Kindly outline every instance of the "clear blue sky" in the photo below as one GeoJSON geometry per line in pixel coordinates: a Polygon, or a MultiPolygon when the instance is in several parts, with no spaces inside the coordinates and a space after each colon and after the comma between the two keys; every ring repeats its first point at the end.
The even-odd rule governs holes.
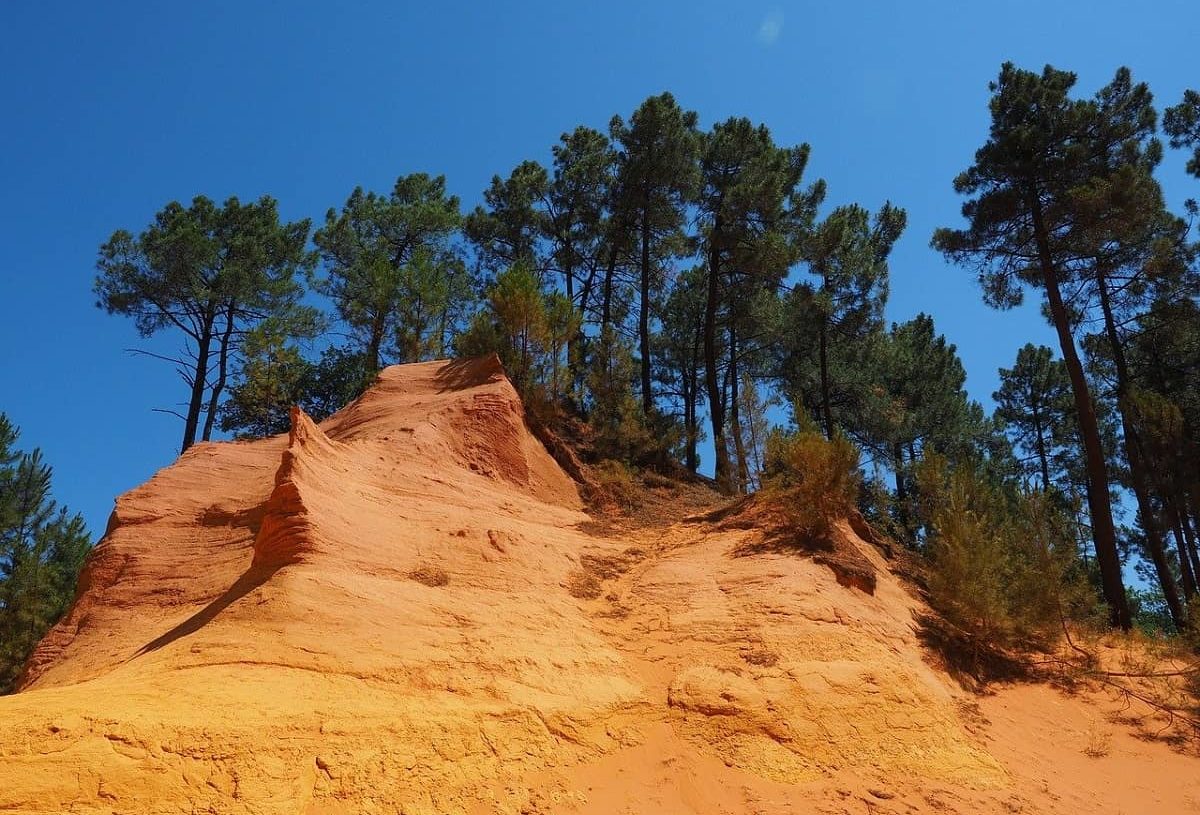
{"type": "MultiPolygon", "coordinates": [[[[966,360],[971,394],[987,404],[1001,367],[1025,341],[1054,342],[1035,309],[1000,314],[984,308],[970,273],[946,265],[927,245],[935,226],[958,223],[959,203],[949,184],[985,137],[987,85],[1006,58],[1035,69],[1048,62],[1079,73],[1081,91],[1091,94],[1124,63],[1168,105],[1200,82],[1196,45],[1200,26],[1194,0],[1029,2],[783,2],[639,2],[409,3],[393,2],[5,3],[0,18],[0,409],[22,427],[24,447],[40,446],[56,471],[56,493],[101,534],[114,498],[174,460],[181,431],[177,420],[150,410],[181,399],[180,384],[166,365],[123,352],[141,344],[129,322],[97,310],[91,293],[96,247],[116,228],[140,229],[171,199],[276,196],[287,218],[320,217],[358,184],[385,191],[397,175],[417,171],[446,174],[450,189],[472,206],[489,179],[526,158],[546,159],[556,136],[580,123],[603,128],[613,113],[627,114],[647,95],[669,89],[706,124],[736,114],[765,122],[779,141],[812,144],[811,176],[828,179],[830,204],[857,201],[873,209],[887,198],[907,208],[910,227],[894,253],[890,320],[928,311],[966,360]]],[[[1173,205],[1200,193],[1200,184],[1182,175],[1183,156],[1168,153],[1162,176],[1173,205]]]]}

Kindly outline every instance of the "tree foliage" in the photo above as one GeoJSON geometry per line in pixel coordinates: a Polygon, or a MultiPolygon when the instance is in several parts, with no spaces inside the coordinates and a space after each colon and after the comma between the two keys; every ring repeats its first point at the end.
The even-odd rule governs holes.
{"type": "Polygon", "coordinates": [[[952,261],[976,267],[986,303],[1000,309],[1020,305],[1026,286],[1044,292],[1047,314],[1055,329],[1071,383],[1087,469],[1087,495],[1097,557],[1113,623],[1127,629],[1130,625],[1110,496],[1110,468],[1103,451],[1094,397],[1087,381],[1074,336],[1075,321],[1063,291],[1091,270],[1091,259],[1078,253],[1106,213],[1121,208],[1121,198],[1097,193],[1114,171],[1113,156],[1138,152],[1144,130],[1154,125],[1139,111],[1130,116],[1108,104],[1107,95],[1127,82],[1127,71],[1119,72],[1112,86],[1091,100],[1071,98],[1076,75],[1047,66],[1040,75],[1006,63],[991,88],[992,127],[988,141],[976,152],[975,163],[953,181],[956,192],[971,197],[962,207],[967,229],[938,229],[932,243],[952,261]]]}
{"type": "Polygon", "coordinates": [[[992,396],[996,404],[996,415],[1015,446],[1023,453],[1022,463],[1025,474],[1040,479],[1041,490],[1049,493],[1054,487],[1070,483],[1078,457],[1078,433],[1074,419],[1074,409],[1070,382],[1063,363],[1054,359],[1051,348],[1028,343],[1019,350],[1013,369],[1000,369],[1001,386],[992,396]]]}
{"type": "Polygon", "coordinates": [[[65,612],[73,599],[76,580],[91,543],[82,518],[57,505],[51,496],[52,469],[43,461],[40,451],[22,452],[15,448],[19,433],[4,414],[0,414],[0,693],[7,692],[18,678],[27,658],[43,635],[65,612]]]}
{"type": "Polygon", "coordinates": [[[629,244],[637,246],[638,289],[637,326],[642,411],[648,416],[653,412],[651,321],[655,306],[651,293],[665,288],[668,281],[667,261],[684,252],[684,207],[693,196],[699,177],[695,159],[699,144],[696,113],[682,110],[670,93],[649,97],[632,115],[628,123],[615,116],[610,123],[610,133],[618,148],[613,208],[618,223],[631,232],[629,244]]]}
{"type": "Polygon", "coordinates": [[[982,462],[966,462],[951,468],[944,457],[930,452],[914,470],[922,521],[928,529],[929,588],[932,604],[952,622],[985,642],[1008,646],[1048,640],[1060,631],[1066,620],[1089,616],[1093,599],[1077,558],[1071,520],[1048,494],[1003,482],[982,462]]]}
{"type": "Polygon", "coordinates": [[[187,208],[174,201],[158,212],[153,223],[138,235],[119,229],[100,248],[95,287],[97,305],[110,313],[132,317],[141,336],[148,337],[166,329],[181,333],[185,345],[172,356],[153,354],[174,364],[190,392],[184,415],[183,451],[199,438],[209,440],[235,359],[250,332],[269,321],[290,335],[312,334],[318,324],[313,310],[300,304],[302,288],[298,277],[312,262],[306,247],[310,221],[280,222],[276,201],[266,196],[247,205],[232,197],[221,206],[200,195],[187,208]]]}
{"type": "MultiPolygon", "coordinates": [[[[809,146],[777,147],[765,125],[755,126],[746,118],[732,118],[714,126],[705,137],[700,159],[701,184],[697,200],[697,214],[700,226],[697,237],[707,279],[703,329],[704,378],[715,453],[715,478],[723,490],[735,490],[740,474],[734,474],[726,442],[729,435],[736,443],[741,435],[736,427],[726,430],[727,406],[737,407],[736,391],[727,395],[722,376],[735,388],[739,375],[739,349],[759,331],[742,307],[756,291],[776,291],[798,255],[795,239],[797,232],[811,223],[825,187],[819,182],[804,190],[800,185],[809,155],[809,146]],[[718,359],[721,334],[725,334],[726,360],[718,359]]],[[[728,418],[736,422],[736,413],[730,412],[728,418]]]]}
{"type": "Polygon", "coordinates": [[[428,359],[432,350],[443,351],[448,343],[448,334],[461,314],[463,295],[469,291],[465,268],[451,241],[461,223],[459,199],[446,193],[444,177],[416,173],[398,178],[391,193],[385,196],[355,188],[340,211],[328,210],[324,226],[313,235],[326,275],[315,281],[316,289],[331,299],[342,322],[351,329],[371,367],[379,369],[386,350],[394,350],[396,360],[410,362],[428,359]]]}
{"type": "Polygon", "coordinates": [[[1200,178],[1200,92],[1188,89],[1179,104],[1173,107],[1167,108],[1164,114],[1163,129],[1171,139],[1171,146],[1175,148],[1192,149],[1193,152],[1187,164],[1187,171],[1200,178]]]}
{"type": "Polygon", "coordinates": [[[802,238],[801,250],[814,282],[806,281],[792,290],[787,303],[787,365],[789,380],[812,415],[819,418],[827,438],[832,438],[836,428],[835,415],[861,408],[863,379],[854,374],[860,370],[868,340],[881,330],[888,289],[887,257],[906,224],[906,212],[886,203],[874,217],[860,205],[839,206],[802,238]]]}

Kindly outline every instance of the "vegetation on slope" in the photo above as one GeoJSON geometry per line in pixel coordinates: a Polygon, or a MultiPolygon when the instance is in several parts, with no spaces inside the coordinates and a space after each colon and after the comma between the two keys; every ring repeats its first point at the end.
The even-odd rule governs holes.
{"type": "Polygon", "coordinates": [[[17,679],[27,656],[48,629],[61,617],[74,596],[76,580],[91,542],[81,517],[59,507],[51,497],[52,470],[43,460],[40,450],[22,452],[15,447],[20,432],[0,412],[0,693],[7,691],[17,679]]]}
{"type": "MultiPolygon", "coordinates": [[[[826,207],[828,185],[807,175],[810,145],[778,143],[768,127],[737,116],[707,125],[668,93],[653,96],[602,130],[579,125],[552,145],[547,164],[530,159],[491,181],[479,205],[466,212],[440,175],[406,174],[388,192],[353,191],[311,236],[309,222],[282,223],[272,201],[168,204],[140,234],[120,229],[102,248],[96,290],[102,307],[134,318],[143,334],[172,330],[182,341],[178,364],[189,394],[182,447],[222,429],[246,436],[281,431],[289,405],[299,403],[319,419],[355,395],[382,364],[497,352],[533,416],[546,425],[571,415],[593,428],[595,456],[615,495],[630,467],[708,469],[725,494],[749,493],[773,479],[812,508],[839,498],[850,482],[827,483],[812,470],[828,448],[841,463],[858,451],[856,504],[870,521],[929,561],[938,605],[961,622],[1003,642],[1050,633],[1047,614],[1087,616],[1100,597],[1111,625],[1174,633],[1190,629],[1200,580],[1200,307],[1195,245],[1187,221],[1168,209],[1154,174],[1165,157],[1153,95],[1124,68],[1092,96],[1077,93],[1075,75],[1050,67],[1035,73],[1005,63],[991,87],[991,126],[972,164],[954,180],[966,223],[937,230],[933,246],[978,277],[985,302],[1003,310],[1036,293],[1058,338],[1058,351],[1026,344],[1002,374],[993,414],[967,396],[962,360],[928,315],[886,325],[889,257],[908,220],[893,202],[826,207]],[[788,409],[816,422],[788,437],[770,429],[788,409]],[[1131,568],[1148,588],[1129,590],[1131,568]]],[[[1197,95],[1191,91],[1161,119],[1172,148],[1196,149],[1197,95]]]]}

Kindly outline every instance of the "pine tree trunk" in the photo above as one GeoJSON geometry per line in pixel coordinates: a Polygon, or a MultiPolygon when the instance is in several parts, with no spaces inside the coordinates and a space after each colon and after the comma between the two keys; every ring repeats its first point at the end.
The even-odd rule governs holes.
{"type": "Polygon", "coordinates": [[[1184,597],[1188,603],[1192,602],[1197,590],[1196,579],[1189,556],[1187,542],[1183,529],[1183,521],[1176,505],[1172,501],[1168,508],[1172,518],[1172,532],[1176,543],[1181,575],[1181,580],[1184,597]]]}
{"type": "Polygon", "coordinates": [[[380,368],[380,356],[383,337],[386,326],[386,314],[381,311],[373,318],[367,353],[367,358],[371,366],[372,372],[377,372],[380,368]]]}
{"type": "Polygon", "coordinates": [[[1184,630],[1186,621],[1175,580],[1166,557],[1164,535],[1151,499],[1139,428],[1131,414],[1132,410],[1129,400],[1129,374],[1123,347],[1115,323],[1110,304],[1106,276],[1101,268],[1097,265],[1096,280],[1106,333],[1116,374],[1116,395],[1131,483],[1138,506],[1138,514],[1146,539],[1146,545],[1171,616],[1177,630],[1184,630]]]}
{"type": "Polygon", "coordinates": [[[761,479],[763,464],[763,440],[760,436],[760,431],[764,426],[763,414],[759,410],[765,411],[765,407],[755,397],[747,423],[750,446],[750,462],[753,466],[752,470],[753,475],[748,482],[750,487],[756,490],[761,487],[761,479]]]}
{"type": "Polygon", "coordinates": [[[449,306],[448,304],[440,310],[438,325],[438,359],[446,359],[447,340],[449,317],[449,306]]]}
{"type": "MultiPolygon", "coordinates": [[[[819,371],[820,381],[822,422],[827,440],[833,440],[833,423],[831,409],[831,391],[828,358],[828,339],[829,315],[822,313],[818,329],[819,349],[819,371]]],[[[821,272],[821,294],[827,297],[829,285],[827,273],[821,272]]],[[[821,309],[824,310],[824,302],[821,309]]]]}
{"type": "Polygon", "coordinates": [[[1197,591],[1200,592],[1200,552],[1197,545],[1197,532],[1194,519],[1190,519],[1184,501],[1180,500],[1176,505],[1179,509],[1180,515],[1180,521],[1186,545],[1185,554],[1191,564],[1193,575],[1197,584],[1197,591]]]}
{"type": "Polygon", "coordinates": [[[830,391],[827,352],[827,333],[826,326],[823,320],[819,330],[819,354],[822,400],[822,410],[825,433],[827,440],[833,440],[833,423],[830,402],[830,391]]]}
{"type": "Polygon", "coordinates": [[[611,324],[611,307],[613,284],[618,252],[615,242],[610,248],[608,261],[605,272],[603,288],[601,322],[601,332],[611,324]]]}
{"type": "Polygon", "coordinates": [[[521,335],[521,368],[518,389],[524,399],[527,395],[526,385],[527,383],[526,378],[529,372],[529,353],[528,349],[529,327],[528,320],[525,321],[521,335]]]}
{"type": "Polygon", "coordinates": [[[897,510],[897,521],[903,529],[908,530],[908,520],[907,505],[908,497],[906,480],[903,473],[904,463],[904,454],[903,445],[899,442],[894,442],[892,450],[897,510]]]}
{"type": "Polygon", "coordinates": [[[690,381],[689,389],[691,396],[691,421],[687,447],[688,467],[691,472],[696,473],[699,467],[698,443],[700,431],[699,427],[698,408],[700,393],[699,373],[701,361],[701,349],[702,339],[700,330],[694,330],[692,353],[687,369],[687,375],[690,381]]]}
{"type": "Polygon", "coordinates": [[[231,339],[235,324],[235,306],[231,302],[226,312],[226,326],[220,341],[220,346],[217,379],[211,390],[202,438],[205,442],[210,440],[221,395],[227,382],[228,374],[228,363],[231,339]]]}
{"type": "MultiPolygon", "coordinates": [[[[579,299],[578,310],[585,321],[596,274],[596,266],[594,261],[589,263],[589,271],[587,277],[583,281],[579,299]]],[[[581,326],[579,334],[580,338],[583,338],[582,323],[581,319],[581,326]]]]}
{"type": "Polygon", "coordinates": [[[717,322],[720,288],[720,254],[717,244],[721,228],[721,222],[719,216],[715,221],[710,239],[707,290],[703,330],[705,375],[710,417],[712,427],[715,462],[715,478],[718,490],[726,494],[733,493],[730,475],[730,465],[726,443],[723,392],[719,379],[716,340],[717,322]]]}
{"type": "Polygon", "coordinates": [[[684,406],[685,442],[685,466],[691,472],[695,473],[698,467],[696,444],[696,396],[695,391],[696,383],[692,369],[687,365],[681,371],[681,387],[684,406]]]}
{"type": "MultiPolygon", "coordinates": [[[[577,371],[577,342],[580,332],[572,332],[566,339],[566,378],[569,383],[573,384],[575,380],[577,371]]],[[[571,307],[575,308],[574,291],[574,270],[569,266],[564,270],[565,284],[565,290],[567,301],[571,307]]],[[[573,387],[568,387],[568,391],[573,391],[573,387]]]]}
{"type": "Polygon", "coordinates": [[[1036,398],[1031,406],[1031,417],[1033,422],[1036,439],[1036,449],[1039,460],[1043,489],[1043,493],[1048,493],[1050,489],[1050,480],[1047,447],[1038,404],[1036,398]]]}
{"type": "Polygon", "coordinates": [[[1035,190],[1030,190],[1029,203],[1043,280],[1051,315],[1072,386],[1077,416],[1083,441],[1087,476],[1087,498],[1097,559],[1100,569],[1103,593],[1110,610],[1110,624],[1129,631],[1132,623],[1123,580],[1113,521],[1107,468],[1101,443],[1098,423],[1083,368],[1076,350],[1067,311],[1063,302],[1039,199],[1035,190]]]}
{"type": "Polygon", "coordinates": [[[648,210],[644,209],[642,214],[641,237],[641,274],[639,328],[639,349],[641,357],[641,373],[642,407],[644,416],[650,416],[654,408],[652,390],[649,322],[650,308],[651,259],[650,250],[650,242],[651,236],[648,210]]]}
{"type": "Polygon", "coordinates": [[[211,305],[206,312],[197,345],[196,365],[193,374],[192,390],[185,422],[185,427],[181,449],[181,453],[190,448],[195,442],[199,425],[199,417],[203,404],[203,398],[207,383],[208,364],[213,334],[213,327],[215,320],[215,306],[211,305]]]}
{"type": "Polygon", "coordinates": [[[738,478],[737,483],[737,490],[741,495],[746,493],[749,479],[746,453],[740,414],[740,401],[737,356],[737,343],[736,330],[731,327],[729,334],[730,355],[727,375],[729,380],[730,400],[730,430],[733,436],[738,478]]]}

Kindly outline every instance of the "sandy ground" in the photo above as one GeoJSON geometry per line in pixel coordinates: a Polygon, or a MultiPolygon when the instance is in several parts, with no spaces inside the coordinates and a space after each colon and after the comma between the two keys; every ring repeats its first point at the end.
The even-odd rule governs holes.
{"type": "Polygon", "coordinates": [[[1125,720],[1145,714],[1096,688],[1066,693],[1043,684],[1011,685],[984,696],[967,693],[942,672],[920,643],[917,619],[924,609],[892,574],[882,553],[842,525],[838,541],[857,549],[878,575],[872,592],[841,584],[831,569],[800,553],[762,544],[761,533],[692,518],[615,529],[588,518],[572,483],[526,429],[517,396],[494,360],[390,367],[369,394],[319,427],[297,414],[291,435],[257,442],[198,445],[145,485],[120,498],[106,537],[89,562],[78,601],[34,654],[20,693],[0,699],[0,811],[38,813],[904,813],[1170,813],[1200,811],[1199,763],[1188,745],[1153,738],[1125,720]]]}

